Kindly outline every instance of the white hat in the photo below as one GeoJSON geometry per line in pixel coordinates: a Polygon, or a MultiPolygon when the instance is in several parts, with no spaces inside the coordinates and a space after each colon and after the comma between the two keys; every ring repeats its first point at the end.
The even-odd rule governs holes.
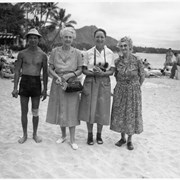
{"type": "Polygon", "coordinates": [[[30,31],[24,36],[27,37],[29,35],[37,35],[38,37],[42,37],[42,35],[40,35],[38,31],[34,28],[32,29],[28,30],[30,31]]]}

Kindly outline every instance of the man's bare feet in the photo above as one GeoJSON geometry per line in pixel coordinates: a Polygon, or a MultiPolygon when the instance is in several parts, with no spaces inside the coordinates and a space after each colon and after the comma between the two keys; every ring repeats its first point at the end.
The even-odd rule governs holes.
{"type": "Polygon", "coordinates": [[[21,144],[22,144],[27,140],[27,136],[24,136],[17,141],[21,144]]]}
{"type": "Polygon", "coordinates": [[[38,143],[42,142],[42,140],[39,136],[35,135],[33,135],[33,138],[36,143],[38,143]]]}

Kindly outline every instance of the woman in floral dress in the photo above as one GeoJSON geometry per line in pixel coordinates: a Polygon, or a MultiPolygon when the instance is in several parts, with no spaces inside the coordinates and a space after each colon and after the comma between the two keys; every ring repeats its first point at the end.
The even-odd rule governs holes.
{"type": "Polygon", "coordinates": [[[128,136],[127,143],[127,147],[130,151],[134,149],[132,142],[132,134],[140,134],[143,130],[142,109],[141,90],[141,86],[143,82],[145,77],[143,65],[140,59],[132,54],[133,47],[131,39],[127,37],[123,37],[118,43],[120,50],[122,54],[115,62],[115,66],[116,68],[115,72],[115,76],[117,83],[114,90],[113,104],[112,107],[111,122],[110,129],[117,132],[121,133],[121,138],[115,145],[119,146],[119,147],[126,143],[126,139],[125,134],[129,135],[128,136]]]}

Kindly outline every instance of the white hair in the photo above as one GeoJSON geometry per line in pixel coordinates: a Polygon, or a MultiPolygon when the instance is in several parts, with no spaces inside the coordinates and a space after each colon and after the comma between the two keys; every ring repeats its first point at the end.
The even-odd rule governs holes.
{"type": "Polygon", "coordinates": [[[121,38],[118,43],[117,45],[119,48],[122,42],[127,42],[128,45],[131,51],[133,51],[133,43],[131,38],[126,36],[122,38],[121,38]]]}
{"type": "Polygon", "coordinates": [[[68,32],[72,34],[74,40],[76,37],[76,32],[74,28],[70,27],[66,27],[64,28],[60,31],[60,37],[62,37],[68,32]]]}

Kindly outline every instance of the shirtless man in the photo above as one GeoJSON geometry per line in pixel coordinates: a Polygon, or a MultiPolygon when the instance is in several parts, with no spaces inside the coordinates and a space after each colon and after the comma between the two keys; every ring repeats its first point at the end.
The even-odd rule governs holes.
{"type": "Polygon", "coordinates": [[[47,57],[45,53],[38,47],[39,40],[41,36],[36,29],[31,29],[27,34],[26,36],[28,45],[28,48],[19,52],[15,68],[14,85],[14,89],[12,93],[12,96],[16,98],[20,95],[21,113],[21,120],[23,131],[23,137],[18,140],[18,142],[22,144],[23,143],[27,140],[28,134],[27,136],[27,131],[28,117],[27,119],[28,109],[29,99],[31,96],[32,107],[32,111],[33,119],[32,117],[33,127],[33,138],[37,144],[43,140],[41,138],[37,136],[37,131],[39,119],[39,107],[40,99],[42,96],[42,101],[46,99],[47,95],[47,83],[48,79],[47,62],[47,57]],[[43,70],[43,91],[41,91],[41,81],[40,77],[41,73],[41,70],[43,70]],[[20,76],[21,74],[21,79],[18,92],[18,85],[20,76]]]}

